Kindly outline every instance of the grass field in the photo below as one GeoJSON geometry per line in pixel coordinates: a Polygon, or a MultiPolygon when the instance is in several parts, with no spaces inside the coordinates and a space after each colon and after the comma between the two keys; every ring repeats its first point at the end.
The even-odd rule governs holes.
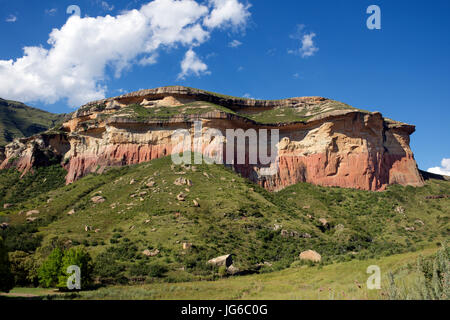
{"type": "Polygon", "coordinates": [[[77,293],[58,293],[52,290],[36,288],[15,288],[9,296],[19,296],[23,298],[58,299],[128,299],[189,300],[303,300],[330,299],[334,300],[367,299],[386,299],[387,280],[386,276],[389,271],[401,273],[403,278],[407,278],[411,273],[402,272],[407,264],[414,264],[420,255],[426,257],[432,255],[437,248],[429,248],[418,252],[395,255],[378,259],[371,259],[364,261],[357,260],[338,263],[321,267],[317,266],[299,266],[272,273],[228,278],[215,281],[198,281],[183,283],[157,283],[129,286],[110,286],[91,291],[84,291],[77,293]],[[366,271],[369,265],[376,265],[380,267],[382,275],[382,285],[381,290],[368,290],[366,282],[369,275],[366,271]]]}

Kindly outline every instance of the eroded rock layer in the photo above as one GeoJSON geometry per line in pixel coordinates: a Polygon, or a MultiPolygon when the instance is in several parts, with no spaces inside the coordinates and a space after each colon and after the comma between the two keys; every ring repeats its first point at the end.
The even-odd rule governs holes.
{"type": "MultiPolygon", "coordinates": [[[[168,87],[141,91],[114,98],[93,102],[82,107],[57,131],[19,140],[7,145],[1,159],[0,169],[15,167],[24,172],[53,161],[60,161],[67,170],[66,182],[70,183],[92,172],[101,173],[106,167],[136,164],[171,155],[178,141],[172,138],[177,129],[187,130],[194,142],[194,121],[201,121],[204,134],[210,129],[218,130],[226,137],[226,129],[240,129],[245,130],[274,129],[279,130],[277,161],[273,174],[262,174],[262,169],[268,167],[259,163],[248,164],[252,154],[245,150],[246,163],[231,165],[237,172],[273,192],[299,182],[307,182],[319,185],[374,190],[383,190],[390,184],[422,186],[423,182],[409,145],[410,136],[415,130],[414,126],[383,118],[380,113],[363,111],[319,97],[297,98],[283,100],[265,101],[226,97],[199,90],[181,87],[168,87]],[[275,119],[260,123],[250,116],[259,112],[269,112],[275,119]],[[283,117],[294,112],[303,117],[301,121],[277,121],[278,114],[283,117]]],[[[222,159],[226,161],[226,140],[224,145],[220,144],[219,137],[203,136],[202,151],[212,156],[223,153],[222,159]]],[[[261,137],[257,134],[257,141],[249,142],[258,144],[261,137]]]]}

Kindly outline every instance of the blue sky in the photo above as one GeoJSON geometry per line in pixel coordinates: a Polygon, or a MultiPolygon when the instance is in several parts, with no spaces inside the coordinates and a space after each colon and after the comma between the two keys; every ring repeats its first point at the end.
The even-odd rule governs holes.
{"type": "MultiPolygon", "coordinates": [[[[84,100],[92,97],[111,96],[140,89],[179,84],[237,96],[247,96],[260,99],[274,99],[298,96],[322,96],[345,102],[356,107],[381,112],[384,116],[416,125],[418,130],[412,137],[411,145],[420,168],[447,167],[441,160],[450,158],[450,59],[450,0],[432,1],[330,0],[302,1],[296,0],[268,1],[222,0],[197,0],[194,7],[193,0],[182,0],[186,5],[174,19],[171,11],[175,4],[170,0],[158,0],[159,8],[148,9],[146,15],[155,13],[162,23],[176,24],[187,17],[181,32],[158,34],[162,30],[123,24],[131,19],[115,20],[116,26],[110,28],[106,16],[130,15],[129,10],[140,9],[151,1],[113,0],[70,1],[0,0],[0,97],[23,101],[51,112],[70,112],[84,100]],[[370,30],[366,27],[367,7],[374,4],[381,8],[381,30],[370,30]],[[74,4],[80,7],[81,19],[77,20],[66,13],[67,6],[74,4]],[[91,45],[101,32],[110,33],[102,45],[91,45]],[[21,65],[15,60],[24,57],[23,47],[35,48],[21,65]],[[48,44],[50,31],[64,27],[64,32],[54,32],[54,44],[48,44]],[[99,30],[86,28],[88,16],[92,18],[91,23],[99,30]],[[110,51],[103,49],[116,40],[121,42],[115,44],[110,51]],[[142,37],[147,37],[148,42],[139,42],[142,37]],[[313,43],[304,42],[306,35],[313,43]],[[229,7],[220,7],[228,1],[229,7]],[[70,69],[79,63],[82,67],[70,69]],[[188,35],[193,39],[185,40],[188,35]],[[60,49],[51,51],[56,46],[60,49]]],[[[136,14],[136,24],[142,17],[136,14]]]]}

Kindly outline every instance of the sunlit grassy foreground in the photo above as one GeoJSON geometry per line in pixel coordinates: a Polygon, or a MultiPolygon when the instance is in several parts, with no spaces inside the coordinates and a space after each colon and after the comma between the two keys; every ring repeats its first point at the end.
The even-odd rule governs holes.
{"type": "MultiPolygon", "coordinates": [[[[418,252],[395,255],[378,259],[363,261],[356,260],[319,267],[300,266],[273,273],[238,277],[212,281],[181,283],[172,284],[168,283],[161,283],[132,286],[116,286],[106,287],[93,291],[85,291],[78,294],[68,294],[53,296],[52,298],[100,299],[132,299],[191,300],[202,299],[211,300],[234,299],[257,300],[262,299],[266,300],[335,299],[384,299],[387,288],[387,272],[392,271],[397,271],[408,264],[414,265],[417,259],[421,255],[425,257],[429,256],[436,252],[436,248],[430,248],[418,252]],[[369,265],[377,265],[381,268],[382,276],[382,290],[368,290],[366,284],[369,275],[366,271],[369,265]]],[[[15,289],[13,293],[32,293],[33,289],[15,289]]],[[[44,294],[41,289],[35,289],[38,296],[44,294]]],[[[403,276],[407,281],[408,272],[403,276]]]]}

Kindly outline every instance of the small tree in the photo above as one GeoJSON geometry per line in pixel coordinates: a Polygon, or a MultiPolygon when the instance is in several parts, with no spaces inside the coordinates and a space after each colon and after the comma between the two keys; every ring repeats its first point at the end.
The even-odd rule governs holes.
{"type": "Polygon", "coordinates": [[[79,247],[75,248],[71,248],[65,252],[62,259],[61,270],[60,274],[58,278],[58,288],[65,288],[67,285],[67,281],[70,275],[66,273],[69,266],[78,266],[80,269],[81,275],[81,287],[85,288],[92,284],[92,280],[93,266],[92,259],[89,254],[84,247],[79,247]]]}
{"type": "Polygon", "coordinates": [[[7,292],[14,287],[14,277],[11,271],[11,269],[7,251],[2,238],[0,236],[0,292],[7,292]]]}
{"type": "Polygon", "coordinates": [[[38,271],[39,283],[44,287],[55,287],[58,283],[59,278],[61,271],[62,262],[63,256],[63,251],[56,247],[44,262],[38,271]]]}

